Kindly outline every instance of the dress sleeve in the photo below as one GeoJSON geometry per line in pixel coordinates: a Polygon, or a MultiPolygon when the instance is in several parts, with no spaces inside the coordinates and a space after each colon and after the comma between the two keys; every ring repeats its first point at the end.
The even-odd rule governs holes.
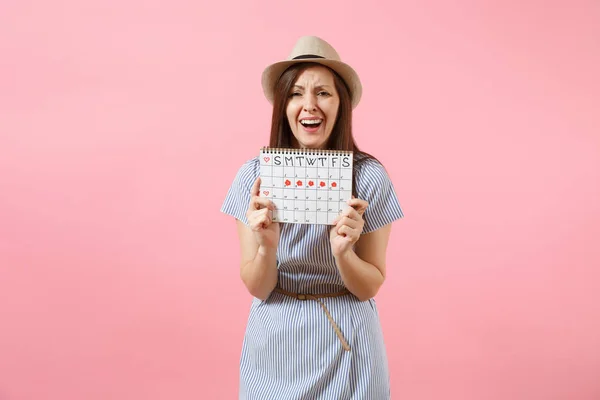
{"type": "Polygon", "coordinates": [[[376,160],[369,159],[362,162],[360,166],[357,168],[355,181],[358,198],[368,201],[368,206],[363,216],[365,222],[362,234],[374,231],[404,216],[392,183],[383,165],[376,160]]]}
{"type": "Polygon", "coordinates": [[[221,208],[221,212],[232,216],[246,224],[248,224],[246,214],[251,197],[251,191],[253,183],[259,175],[259,169],[258,158],[256,158],[248,161],[240,167],[229,189],[223,204],[221,208]]]}

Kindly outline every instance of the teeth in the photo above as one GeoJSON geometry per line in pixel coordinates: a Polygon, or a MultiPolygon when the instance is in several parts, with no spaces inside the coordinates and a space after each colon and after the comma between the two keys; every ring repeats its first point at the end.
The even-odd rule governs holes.
{"type": "Polygon", "coordinates": [[[316,125],[322,122],[322,120],[304,120],[300,122],[305,125],[316,125]]]}

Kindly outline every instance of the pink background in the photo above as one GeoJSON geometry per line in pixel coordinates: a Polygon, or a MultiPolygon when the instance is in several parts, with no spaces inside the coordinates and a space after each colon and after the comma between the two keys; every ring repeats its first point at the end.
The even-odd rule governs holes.
{"type": "Polygon", "coordinates": [[[354,117],[358,144],[384,161],[396,187],[407,217],[394,225],[388,259],[388,279],[377,298],[388,348],[394,399],[497,400],[600,400],[600,249],[600,3],[596,1],[408,1],[354,5],[342,0],[312,3],[272,1],[33,1],[3,0],[0,6],[0,400],[233,399],[237,394],[239,356],[250,300],[239,278],[237,242],[233,220],[218,211],[237,168],[267,143],[271,109],[261,93],[260,74],[268,63],[286,57],[298,36],[311,33],[329,40],[360,74],[366,90],[354,117]]]}

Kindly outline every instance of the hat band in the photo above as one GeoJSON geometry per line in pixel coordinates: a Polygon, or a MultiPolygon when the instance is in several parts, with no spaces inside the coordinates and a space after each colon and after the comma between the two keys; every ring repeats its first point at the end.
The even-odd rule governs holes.
{"type": "Polygon", "coordinates": [[[324,59],[325,57],[320,56],[316,55],[308,54],[306,55],[301,55],[293,58],[293,60],[304,59],[315,58],[319,58],[324,59]]]}

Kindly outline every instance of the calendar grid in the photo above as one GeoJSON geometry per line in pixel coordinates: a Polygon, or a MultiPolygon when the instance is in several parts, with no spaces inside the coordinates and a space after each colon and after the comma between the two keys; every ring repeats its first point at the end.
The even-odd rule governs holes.
{"type": "Polygon", "coordinates": [[[270,198],[275,206],[275,210],[271,211],[271,219],[276,222],[320,224],[331,224],[340,212],[347,207],[346,201],[351,197],[353,153],[348,151],[304,149],[286,149],[262,148],[260,152],[260,169],[261,183],[260,196],[270,198]]]}

